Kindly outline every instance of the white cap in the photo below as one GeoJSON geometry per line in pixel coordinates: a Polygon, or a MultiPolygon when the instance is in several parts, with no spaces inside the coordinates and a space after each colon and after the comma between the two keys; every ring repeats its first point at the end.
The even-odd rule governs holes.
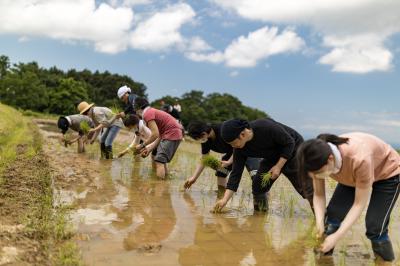
{"type": "Polygon", "coordinates": [[[128,91],[130,94],[131,90],[131,89],[125,85],[119,88],[117,93],[118,97],[118,98],[122,98],[122,96],[126,94],[128,91]]]}

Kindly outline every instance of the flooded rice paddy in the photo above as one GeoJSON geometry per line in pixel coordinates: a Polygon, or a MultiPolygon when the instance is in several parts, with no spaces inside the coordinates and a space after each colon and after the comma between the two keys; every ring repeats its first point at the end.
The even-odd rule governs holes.
{"type": "MultiPolygon", "coordinates": [[[[54,185],[55,192],[59,204],[68,204],[72,206],[70,217],[76,233],[76,241],[81,249],[85,265],[285,265],[388,265],[375,260],[369,241],[365,236],[364,219],[360,219],[357,224],[338,245],[332,257],[319,257],[313,253],[313,216],[307,202],[300,197],[282,175],[270,191],[270,207],[268,213],[253,215],[251,188],[250,178],[246,175],[242,178],[241,185],[233,200],[229,202],[223,214],[210,213],[216,200],[216,179],[213,172],[208,170],[204,172],[195,185],[188,191],[183,191],[184,180],[192,175],[199,159],[200,146],[189,142],[183,142],[169,167],[171,174],[167,180],[160,180],[152,175],[150,159],[135,158],[128,156],[110,161],[100,160],[98,156],[98,144],[90,145],[86,154],[77,154],[75,145],[66,148],[55,138],[54,131],[46,124],[42,131],[45,142],[45,148],[55,170],[54,185]]],[[[399,203],[393,211],[390,232],[397,259],[400,255],[400,230],[399,203]]],[[[122,143],[128,143],[130,139],[129,134],[120,134],[115,152],[122,149],[122,143]]],[[[331,193],[336,183],[331,182],[328,189],[331,193]]],[[[394,265],[400,265],[398,260],[394,265]]]]}

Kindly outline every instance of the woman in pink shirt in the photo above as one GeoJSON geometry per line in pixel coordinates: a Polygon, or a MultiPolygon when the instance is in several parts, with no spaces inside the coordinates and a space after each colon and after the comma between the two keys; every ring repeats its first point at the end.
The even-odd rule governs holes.
{"type": "Polygon", "coordinates": [[[136,112],[143,120],[148,128],[150,129],[151,133],[150,137],[141,144],[136,146],[136,150],[140,152],[143,157],[148,156],[153,150],[152,157],[156,171],[157,177],[164,179],[168,172],[167,165],[172,159],[183,137],[181,125],[169,114],[163,111],[150,107],[148,101],[144,98],[139,97],[135,99],[135,108],[136,112]],[[155,143],[156,145],[147,146],[152,143],[155,143]]]}
{"type": "Polygon", "coordinates": [[[369,134],[356,132],[341,135],[321,134],[317,138],[304,142],[298,150],[298,158],[299,173],[305,178],[313,178],[314,194],[313,198],[318,236],[326,236],[320,251],[328,255],[332,253],[337,241],[342,238],[361,215],[364,209],[368,206],[366,217],[366,236],[371,240],[374,253],[387,261],[394,261],[394,254],[391,242],[388,235],[388,228],[391,212],[400,192],[400,156],[393,148],[378,138],[369,134]],[[326,209],[325,180],[328,176],[339,182],[326,209]]]}

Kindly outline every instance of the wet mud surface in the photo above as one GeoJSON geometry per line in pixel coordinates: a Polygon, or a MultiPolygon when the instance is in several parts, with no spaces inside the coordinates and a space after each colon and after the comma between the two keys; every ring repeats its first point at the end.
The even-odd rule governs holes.
{"type": "MultiPolygon", "coordinates": [[[[360,219],[357,224],[337,246],[332,257],[319,257],[313,253],[313,217],[307,202],[297,195],[283,175],[273,186],[270,195],[270,207],[268,213],[253,215],[253,211],[250,180],[249,176],[244,176],[237,194],[222,214],[215,214],[210,212],[216,200],[216,179],[212,171],[205,171],[194,186],[188,191],[183,190],[184,180],[192,174],[199,159],[200,147],[188,142],[183,142],[170,166],[171,174],[167,180],[159,180],[152,175],[150,160],[129,156],[108,161],[99,159],[98,143],[87,147],[87,154],[77,154],[75,145],[64,147],[58,140],[55,130],[48,130],[49,124],[44,124],[41,131],[45,139],[44,148],[55,171],[54,184],[59,204],[68,204],[72,205],[71,220],[77,232],[75,239],[82,251],[84,262],[89,265],[287,265],[399,265],[399,260],[393,264],[385,264],[375,260],[369,241],[365,236],[364,220],[360,219]]],[[[399,203],[393,211],[390,232],[397,259],[400,255],[400,230],[399,203]]],[[[129,143],[130,137],[127,132],[119,136],[117,140],[118,144],[129,143]]],[[[329,191],[333,190],[335,184],[329,184],[329,191]]],[[[124,146],[120,146],[115,149],[115,154],[124,146]]]]}

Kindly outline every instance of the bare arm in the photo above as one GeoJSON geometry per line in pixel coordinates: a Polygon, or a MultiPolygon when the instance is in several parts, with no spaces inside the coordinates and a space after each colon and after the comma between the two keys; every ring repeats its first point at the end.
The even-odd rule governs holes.
{"type": "Polygon", "coordinates": [[[217,201],[217,202],[214,207],[215,212],[219,212],[225,207],[227,203],[232,197],[234,193],[234,191],[226,188],[224,196],[221,200],[217,201]]]}
{"type": "Polygon", "coordinates": [[[281,173],[282,169],[287,161],[287,159],[283,157],[280,157],[280,158],[276,164],[271,168],[269,172],[272,174],[271,177],[273,179],[274,179],[278,178],[281,173]]]}
{"type": "Polygon", "coordinates": [[[357,188],[356,186],[355,193],[355,199],[353,204],[342,223],[338,230],[336,232],[337,238],[340,239],[351,227],[361,215],[363,211],[366,207],[369,201],[371,195],[372,189],[373,188],[357,188]]]}
{"type": "Polygon", "coordinates": [[[355,192],[355,199],[353,204],[339,228],[336,232],[328,236],[327,237],[322,245],[321,250],[323,252],[327,252],[332,249],[336,245],[337,241],[341,239],[361,215],[363,211],[367,205],[371,195],[372,189],[371,187],[365,188],[360,188],[356,187],[355,192]]]}
{"type": "Polygon", "coordinates": [[[323,234],[324,232],[324,223],[326,208],[326,203],[325,184],[325,180],[321,179],[314,178],[313,181],[314,192],[313,199],[314,210],[315,214],[316,224],[318,235],[320,238],[323,234]]]}
{"type": "Polygon", "coordinates": [[[156,139],[160,137],[159,131],[155,121],[154,120],[150,120],[147,125],[150,130],[151,130],[151,134],[149,138],[144,142],[144,146],[153,143],[156,139]]]}
{"type": "MultiPolygon", "coordinates": [[[[197,166],[195,171],[193,175],[185,181],[184,186],[187,189],[191,187],[197,180],[198,178],[201,174],[205,167],[203,163],[202,164],[202,160],[197,166]]],[[[203,157],[209,154],[207,153],[208,154],[203,154],[202,157],[203,157]]]]}

